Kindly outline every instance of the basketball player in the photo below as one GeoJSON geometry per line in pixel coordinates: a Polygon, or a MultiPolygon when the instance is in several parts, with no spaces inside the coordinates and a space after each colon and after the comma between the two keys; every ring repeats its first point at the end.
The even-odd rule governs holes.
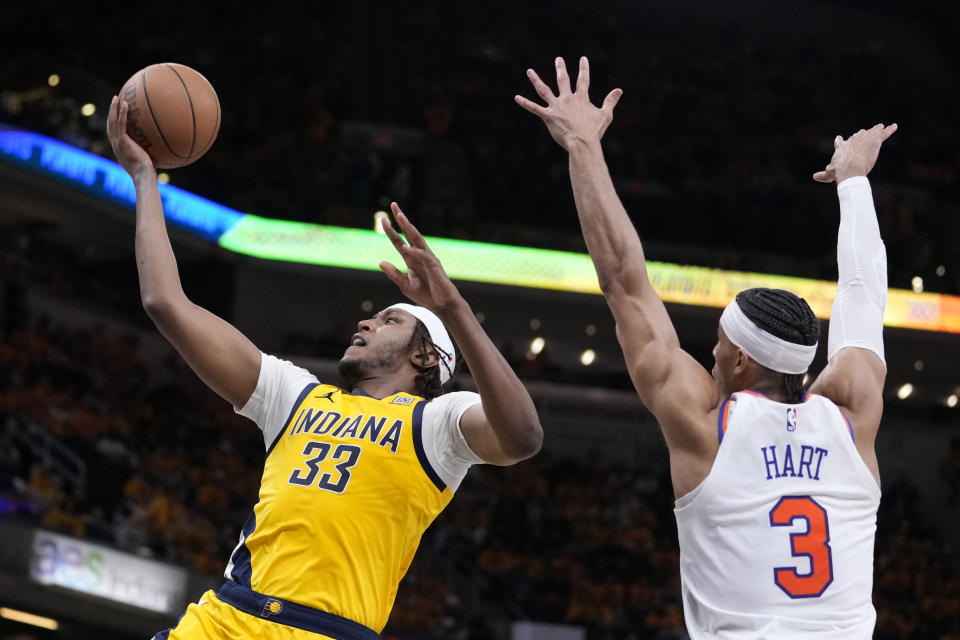
{"type": "Polygon", "coordinates": [[[388,223],[383,228],[409,270],[405,275],[388,262],[380,263],[385,274],[418,306],[397,303],[358,323],[358,328],[338,365],[347,388],[322,383],[308,371],[260,351],[234,327],[188,300],[181,287],[176,262],[166,231],[156,172],[148,155],[126,133],[127,103],[114,98],[106,127],[117,160],[133,178],[136,190],[136,256],[143,305],[151,319],[199,377],[263,431],[266,458],[258,500],[227,566],[223,587],[189,606],[176,628],[156,634],[155,639],[240,638],[334,638],[340,640],[373,640],[388,621],[399,582],[410,564],[423,532],[448,503],[472,463],[509,465],[534,455],[540,448],[542,432],[534,405],[525,388],[492,343],[418,231],[393,202],[392,211],[405,239],[388,223]],[[458,352],[467,363],[480,392],[441,393],[455,371],[458,352]]]}
{"type": "Polygon", "coordinates": [[[691,638],[870,638],[876,618],[871,601],[873,544],[880,489],[874,442],[881,416],[885,367],[881,320],[886,301],[886,259],[867,178],[882,144],[897,128],[879,125],[845,140],[837,136],[831,163],[813,179],[837,183],[841,209],[838,246],[839,284],[829,329],[827,366],[805,395],[801,384],[816,352],[820,324],[805,301],[786,290],[752,289],[740,292],[721,314],[711,374],[683,350],[664,306],[648,279],[642,244],[617,196],[605,163],[600,142],[622,92],[616,88],[597,109],[588,98],[589,65],[582,57],[575,92],[571,88],[563,59],[556,59],[557,95],[531,70],[527,74],[545,107],[517,95],[516,102],[543,120],[554,139],[568,151],[570,175],[580,222],[603,292],[612,311],[630,375],[641,399],[659,421],[668,446],[681,554],[681,576],[686,622],[691,638]]]}

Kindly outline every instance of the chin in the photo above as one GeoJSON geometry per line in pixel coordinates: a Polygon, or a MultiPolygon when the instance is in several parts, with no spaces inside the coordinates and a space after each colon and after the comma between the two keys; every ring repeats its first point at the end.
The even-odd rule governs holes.
{"type": "Polygon", "coordinates": [[[339,373],[344,380],[351,384],[355,381],[361,379],[364,375],[365,365],[364,361],[350,357],[345,354],[338,363],[337,368],[339,373]]]}

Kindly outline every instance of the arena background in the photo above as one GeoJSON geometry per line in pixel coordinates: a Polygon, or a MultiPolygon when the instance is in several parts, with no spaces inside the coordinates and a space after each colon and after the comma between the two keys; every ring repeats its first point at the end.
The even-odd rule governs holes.
{"type": "MultiPolygon", "coordinates": [[[[220,138],[195,166],[169,172],[170,183],[244,213],[315,224],[372,229],[374,213],[395,198],[429,236],[583,253],[563,153],[537,120],[514,105],[513,94],[532,96],[523,72],[533,66],[549,78],[554,56],[590,56],[594,100],[615,86],[626,91],[604,141],[611,173],[654,261],[724,270],[672,284],[691,296],[669,306],[684,345],[708,367],[719,310],[707,300],[739,271],[827,281],[835,278],[836,200],[834,190],[809,179],[830,157],[832,138],[881,121],[900,123],[871,176],[890,266],[890,286],[903,290],[905,310],[888,330],[887,404],[878,446],[884,489],[876,546],[877,638],[960,638],[960,585],[957,554],[960,487],[957,302],[960,293],[958,48],[950,2],[634,2],[605,0],[588,3],[299,2],[70,6],[43,0],[4,5],[0,14],[0,135],[31,131],[110,158],[103,128],[108,100],[135,70],[158,61],[178,61],[203,71],[217,89],[224,112],[220,138]]],[[[130,207],[78,182],[70,167],[7,152],[0,163],[0,638],[143,638],[174,622],[185,604],[216,582],[255,496],[263,459],[258,432],[198,381],[158,336],[139,307],[130,207]],[[57,621],[57,631],[15,621],[19,611],[57,621]]],[[[656,425],[629,387],[608,311],[597,294],[475,281],[458,282],[493,338],[531,387],[546,431],[543,453],[511,469],[476,468],[426,537],[400,592],[384,638],[683,638],[675,529],[664,445],[656,425]]],[[[265,260],[232,250],[179,224],[171,229],[186,291],[195,301],[228,318],[265,350],[300,361],[328,380],[357,319],[399,298],[385,276],[340,266],[265,260]]]]}

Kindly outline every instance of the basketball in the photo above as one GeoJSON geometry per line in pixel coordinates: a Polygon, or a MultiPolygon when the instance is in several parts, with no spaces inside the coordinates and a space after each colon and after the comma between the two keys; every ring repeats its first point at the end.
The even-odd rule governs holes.
{"type": "Polygon", "coordinates": [[[119,95],[129,105],[127,128],[129,135],[149,154],[157,168],[168,169],[186,166],[196,161],[210,149],[218,134],[221,115],[219,100],[213,87],[205,77],[190,67],[175,63],[161,63],[148,66],[134,74],[123,86],[119,95]]]}

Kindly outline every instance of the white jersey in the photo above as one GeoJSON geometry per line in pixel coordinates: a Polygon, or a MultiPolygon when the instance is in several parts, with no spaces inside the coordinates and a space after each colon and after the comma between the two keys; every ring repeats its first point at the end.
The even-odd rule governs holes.
{"type": "Polygon", "coordinates": [[[699,486],[676,502],[683,601],[687,628],[692,639],[866,639],[872,636],[876,615],[872,603],[873,552],[880,488],[855,447],[849,422],[836,405],[823,396],[808,395],[802,404],[781,404],[753,391],[735,392],[721,407],[717,430],[721,445],[709,474],[699,486]]]}

